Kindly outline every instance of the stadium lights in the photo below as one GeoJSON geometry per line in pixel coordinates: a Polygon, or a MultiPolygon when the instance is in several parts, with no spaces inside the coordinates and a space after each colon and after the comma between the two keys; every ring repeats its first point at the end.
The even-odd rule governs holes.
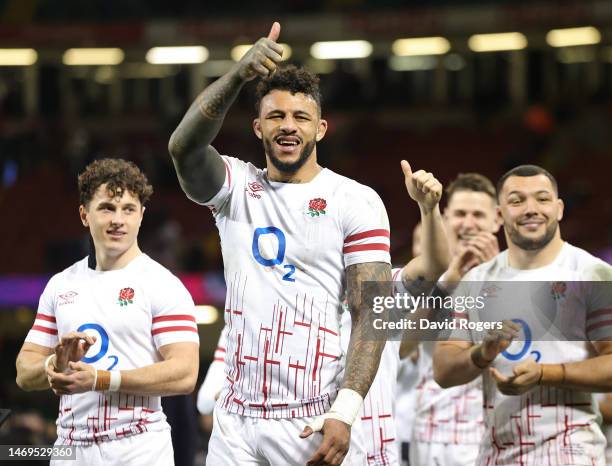
{"type": "Polygon", "coordinates": [[[124,53],[122,49],[118,48],[72,48],[65,51],[63,57],[63,63],[70,66],[93,65],[116,65],[121,63],[124,59],[124,53]]]}
{"type": "MultiPolygon", "coordinates": [[[[254,44],[241,44],[232,48],[230,55],[231,55],[232,60],[236,61],[236,62],[240,60],[244,55],[254,44]]],[[[283,47],[282,62],[290,58],[292,54],[292,49],[289,45],[284,43],[279,43],[283,47]]]]}
{"type": "Polygon", "coordinates": [[[316,42],[311,46],[310,51],[311,56],[317,59],[341,59],[364,58],[370,56],[373,48],[370,42],[363,40],[354,40],[352,41],[340,41],[316,42]]]}
{"type": "Polygon", "coordinates": [[[154,47],[148,50],[145,58],[148,63],[153,64],[197,64],[205,62],[209,55],[208,49],[203,46],[181,46],[179,47],[154,47]]]}
{"type": "Polygon", "coordinates": [[[445,37],[423,37],[421,38],[398,39],[393,42],[392,49],[395,56],[417,56],[440,55],[447,53],[450,49],[450,43],[445,37]]]}
{"type": "Polygon", "coordinates": [[[472,35],[468,41],[468,45],[471,50],[475,52],[509,51],[514,50],[520,50],[526,48],[527,44],[527,39],[522,33],[516,32],[508,32],[506,33],[480,34],[472,35]]]}
{"type": "Polygon", "coordinates": [[[215,323],[219,317],[219,313],[218,309],[214,306],[210,305],[196,305],[194,312],[197,324],[207,325],[215,323]]]}
{"type": "Polygon", "coordinates": [[[0,66],[29,66],[37,62],[38,55],[35,49],[28,48],[16,48],[12,49],[0,49],[0,66]]]}
{"type": "Polygon", "coordinates": [[[552,47],[563,47],[598,44],[601,40],[601,34],[597,28],[589,26],[588,27],[584,27],[560,29],[554,29],[549,31],[546,36],[547,43],[552,47]]]}

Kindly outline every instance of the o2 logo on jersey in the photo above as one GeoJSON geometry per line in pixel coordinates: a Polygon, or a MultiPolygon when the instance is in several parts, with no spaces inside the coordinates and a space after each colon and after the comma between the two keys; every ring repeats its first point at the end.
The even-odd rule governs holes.
{"type": "MultiPolygon", "coordinates": [[[[108,351],[109,345],[109,335],[101,325],[94,323],[87,323],[80,326],[77,330],[79,332],[83,332],[87,330],[93,331],[98,334],[96,336],[96,341],[100,341],[101,343],[99,351],[95,355],[87,357],[88,356],[83,357],[82,361],[87,364],[95,363],[104,357],[108,351]]],[[[112,370],[118,362],[119,358],[113,354],[106,357],[111,360],[112,364],[105,370],[112,370]]]]}
{"type": "MultiPolygon", "coordinates": [[[[255,229],[252,244],[252,252],[255,259],[258,263],[266,267],[272,267],[283,264],[286,248],[286,239],[284,233],[278,228],[273,226],[269,226],[255,229]],[[260,249],[260,239],[266,241],[265,245],[270,245],[272,242],[269,235],[273,235],[277,238],[278,248],[275,255],[277,256],[272,259],[267,259],[262,256],[260,249]]],[[[296,269],[295,265],[289,264],[284,264],[283,268],[288,271],[282,278],[284,281],[295,282],[293,275],[296,269]]],[[[265,254],[269,257],[275,254],[265,254]]]]}
{"type": "Polygon", "coordinates": [[[501,353],[506,359],[513,361],[517,361],[523,358],[528,354],[534,358],[536,362],[539,362],[541,358],[541,353],[537,350],[529,351],[531,347],[532,343],[532,333],[530,328],[528,324],[524,320],[516,318],[517,319],[512,319],[512,321],[521,325],[525,336],[524,341],[523,347],[519,351],[515,353],[511,353],[506,350],[501,353]]]}

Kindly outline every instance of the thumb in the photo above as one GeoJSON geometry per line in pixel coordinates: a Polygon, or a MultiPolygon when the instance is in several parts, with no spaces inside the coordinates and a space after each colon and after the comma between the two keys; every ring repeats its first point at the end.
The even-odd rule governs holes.
{"type": "Polygon", "coordinates": [[[313,431],[311,427],[310,426],[306,426],[300,435],[300,439],[301,437],[303,439],[308,437],[313,434],[313,431]]]}
{"type": "Polygon", "coordinates": [[[509,378],[503,375],[495,368],[490,368],[490,373],[497,383],[498,382],[508,382],[509,378]]]}
{"type": "Polygon", "coordinates": [[[410,165],[408,161],[404,160],[401,161],[401,166],[405,177],[409,178],[412,177],[412,170],[410,165]]]}
{"type": "Polygon", "coordinates": [[[278,40],[280,33],[281,27],[279,23],[278,22],[274,22],[267,37],[269,39],[275,42],[278,40]]]}
{"type": "Polygon", "coordinates": [[[69,362],[69,368],[76,371],[83,370],[85,370],[86,364],[80,361],[76,362],[71,362],[73,361],[69,362]]]}
{"type": "Polygon", "coordinates": [[[516,376],[520,375],[524,373],[528,372],[527,366],[524,364],[517,364],[513,369],[513,374],[516,376]]]}

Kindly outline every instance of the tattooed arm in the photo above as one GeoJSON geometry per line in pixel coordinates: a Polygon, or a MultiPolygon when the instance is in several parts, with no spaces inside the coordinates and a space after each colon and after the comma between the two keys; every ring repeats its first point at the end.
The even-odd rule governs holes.
{"type": "Polygon", "coordinates": [[[168,147],[182,188],[188,197],[198,202],[206,202],[218,192],[225,180],[225,165],[215,148],[211,144],[218,133],[227,112],[245,83],[259,76],[264,78],[274,71],[282,55],[282,48],[276,41],[280,33],[280,25],[275,21],[267,38],[261,38],[230,71],[206,88],[195,100],[170,138],[168,147]]]}
{"type": "Polygon", "coordinates": [[[372,330],[372,299],[374,295],[385,296],[391,296],[391,269],[389,264],[378,262],[371,262],[352,265],[346,268],[347,286],[347,296],[352,322],[344,379],[340,388],[350,388],[365,397],[376,374],[381,355],[387,340],[381,339],[375,339],[372,330]],[[367,287],[362,286],[364,282],[376,282],[367,287]]]}
{"type": "MultiPolygon", "coordinates": [[[[419,206],[422,230],[420,244],[422,253],[410,261],[402,270],[401,278],[407,289],[411,290],[411,282],[416,281],[436,282],[449,266],[450,258],[448,242],[439,206],[443,188],[440,182],[434,177],[432,173],[421,170],[413,173],[408,161],[402,161],[401,165],[405,178],[405,184],[409,195],[419,206]]],[[[430,290],[419,290],[417,282],[417,292],[428,291],[430,290]]]]}
{"type": "MultiPolygon", "coordinates": [[[[410,164],[403,159],[401,166],[404,173],[407,192],[412,199],[417,202],[420,210],[422,230],[420,244],[422,253],[414,258],[403,267],[401,273],[401,279],[405,288],[413,295],[428,294],[432,286],[446,270],[450,261],[448,243],[442,218],[439,208],[439,203],[443,189],[441,183],[429,172],[422,170],[413,173],[410,164]]],[[[399,351],[400,358],[403,359],[411,355],[418,345],[419,341],[417,333],[412,331],[404,331],[399,351]]],[[[429,311],[419,312],[418,317],[429,318],[429,311]]]]}
{"type": "MultiPolygon", "coordinates": [[[[372,297],[377,296],[391,296],[391,269],[389,264],[381,262],[371,262],[351,265],[346,268],[347,286],[347,298],[351,314],[352,326],[345,369],[345,374],[339,394],[330,411],[336,408],[343,391],[354,393],[342,402],[344,410],[352,411],[351,417],[359,412],[356,408],[360,407],[375,377],[386,341],[379,333],[374,335],[372,324],[372,297]],[[365,286],[363,282],[374,282],[365,286]]],[[[309,460],[308,465],[340,465],[348,452],[350,441],[351,421],[342,422],[343,417],[321,417],[325,420],[315,429],[323,432],[323,440],[319,448],[309,460]]],[[[313,423],[305,427],[299,437],[306,438],[313,434],[313,423]]]]}

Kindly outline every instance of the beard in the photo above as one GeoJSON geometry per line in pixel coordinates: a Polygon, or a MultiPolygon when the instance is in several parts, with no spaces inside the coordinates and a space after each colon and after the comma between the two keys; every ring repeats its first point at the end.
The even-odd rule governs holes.
{"type": "Polygon", "coordinates": [[[289,174],[292,174],[298,171],[310,157],[314,149],[316,142],[313,140],[303,143],[302,151],[300,151],[298,159],[292,162],[286,162],[279,159],[274,153],[274,149],[272,141],[264,137],[263,142],[264,149],[274,167],[281,172],[289,174]]]}
{"type": "Polygon", "coordinates": [[[509,224],[505,224],[504,227],[508,233],[511,242],[521,249],[528,251],[532,251],[544,248],[547,245],[552,241],[558,228],[558,221],[555,220],[546,226],[546,229],[543,235],[539,238],[528,238],[520,234],[518,230],[513,227],[509,224]]]}

